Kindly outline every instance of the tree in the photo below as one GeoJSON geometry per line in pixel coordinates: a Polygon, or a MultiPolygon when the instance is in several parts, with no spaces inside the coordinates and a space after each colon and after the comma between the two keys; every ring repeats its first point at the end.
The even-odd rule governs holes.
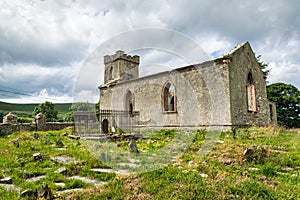
{"type": "Polygon", "coordinates": [[[43,103],[42,103],[35,107],[33,114],[36,115],[39,113],[41,113],[45,115],[46,116],[46,120],[49,121],[57,121],[58,117],[57,118],[58,111],[55,110],[54,105],[53,103],[47,101],[43,103]]]}
{"type": "Polygon", "coordinates": [[[300,127],[300,93],[298,89],[294,86],[290,84],[279,83],[275,83],[268,86],[267,87],[268,100],[269,99],[275,102],[276,102],[277,114],[278,123],[285,126],[290,128],[295,127],[300,127]]]}
{"type": "Polygon", "coordinates": [[[261,55],[259,55],[256,57],[258,64],[259,64],[262,71],[265,79],[267,79],[268,74],[269,76],[270,70],[267,69],[268,65],[268,64],[261,60],[261,55]]]}

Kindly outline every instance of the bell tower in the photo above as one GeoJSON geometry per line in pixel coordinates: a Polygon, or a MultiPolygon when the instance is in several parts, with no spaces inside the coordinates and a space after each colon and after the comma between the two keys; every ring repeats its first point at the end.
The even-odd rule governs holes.
{"type": "Polygon", "coordinates": [[[104,84],[106,84],[112,82],[117,83],[115,82],[120,82],[136,78],[140,77],[139,76],[139,56],[135,55],[133,56],[125,54],[124,51],[118,50],[115,54],[111,55],[105,55],[104,58],[105,69],[104,78],[104,84]]]}

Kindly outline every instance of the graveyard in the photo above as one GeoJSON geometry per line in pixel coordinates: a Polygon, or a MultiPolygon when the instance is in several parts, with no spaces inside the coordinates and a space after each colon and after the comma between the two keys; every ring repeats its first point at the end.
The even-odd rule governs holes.
{"type": "Polygon", "coordinates": [[[0,199],[126,199],[266,199],[300,199],[300,135],[299,130],[290,130],[271,126],[262,128],[252,127],[237,130],[235,139],[230,131],[218,133],[212,133],[200,130],[194,131],[180,132],[173,130],[145,131],[141,133],[142,137],[137,137],[132,145],[132,138],[120,135],[106,139],[88,140],[83,137],[76,136],[71,127],[62,130],[38,131],[20,131],[0,138],[0,199]],[[207,147],[211,147],[205,154],[204,149],[207,147]]]}

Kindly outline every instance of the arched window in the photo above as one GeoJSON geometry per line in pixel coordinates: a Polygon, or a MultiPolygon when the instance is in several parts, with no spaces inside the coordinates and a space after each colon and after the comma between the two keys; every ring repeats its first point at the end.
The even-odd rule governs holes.
{"type": "Polygon", "coordinates": [[[269,104],[270,120],[273,121],[274,117],[273,105],[271,104],[269,104]]]}
{"type": "Polygon", "coordinates": [[[133,115],[134,107],[134,99],[133,95],[130,90],[128,90],[125,97],[125,110],[129,112],[130,115],[133,115]]]}
{"type": "Polygon", "coordinates": [[[254,80],[251,72],[248,73],[247,82],[247,99],[248,107],[248,111],[256,112],[257,110],[257,105],[256,94],[254,80]]]}
{"type": "Polygon", "coordinates": [[[162,101],[163,107],[163,111],[176,111],[176,97],[175,88],[173,84],[169,82],[167,82],[164,87],[163,90],[162,98],[163,102],[162,101]]]}

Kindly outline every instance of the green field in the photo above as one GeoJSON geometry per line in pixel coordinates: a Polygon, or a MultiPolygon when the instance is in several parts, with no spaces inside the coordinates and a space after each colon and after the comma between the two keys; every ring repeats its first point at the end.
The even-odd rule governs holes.
{"type": "MultiPolygon", "coordinates": [[[[0,113],[2,113],[5,115],[6,113],[11,112],[19,116],[26,117],[33,117],[31,116],[33,112],[35,107],[40,104],[15,104],[3,102],[0,101],[0,113]]],[[[58,117],[61,118],[63,117],[65,113],[69,112],[69,109],[72,104],[73,103],[54,103],[55,108],[58,112],[58,117]]]]}

